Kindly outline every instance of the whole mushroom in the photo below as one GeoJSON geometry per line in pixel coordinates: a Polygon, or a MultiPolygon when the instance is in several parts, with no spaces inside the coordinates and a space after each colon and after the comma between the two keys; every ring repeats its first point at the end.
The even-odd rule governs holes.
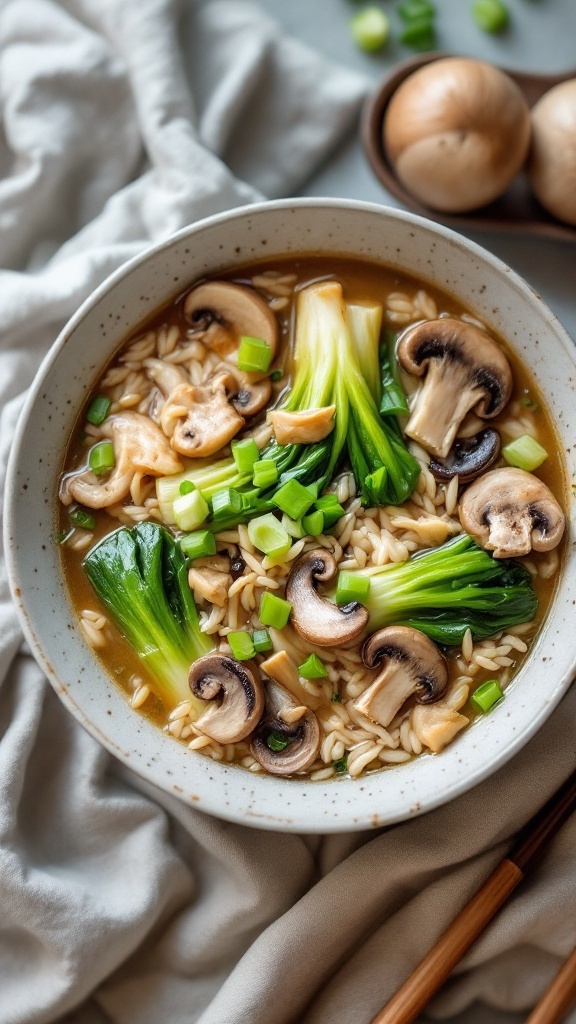
{"type": "Polygon", "coordinates": [[[321,736],[318,720],[312,711],[306,710],[295,722],[287,723],[281,715],[288,709],[295,709],[299,706],[289,693],[276,683],[271,681],[266,685],[266,712],[252,740],[251,749],[253,755],[266,771],[278,775],[289,775],[307,770],[315,761],[320,747],[321,736]],[[269,743],[272,733],[276,746],[280,748],[275,750],[269,743]]]}
{"type": "Polygon", "coordinates": [[[333,555],[324,548],[318,548],[305,553],[295,564],[288,577],[285,594],[292,607],[291,622],[298,633],[311,643],[324,647],[337,646],[348,643],[360,634],[368,624],[369,611],[358,603],[353,602],[340,607],[320,596],[315,589],[318,583],[330,582],[335,576],[337,569],[336,561],[333,555]]]}
{"type": "Polygon", "coordinates": [[[194,696],[205,701],[213,702],[201,716],[196,723],[203,733],[221,744],[239,742],[252,733],[261,718],[264,708],[264,690],[255,670],[224,654],[214,652],[199,658],[191,667],[189,675],[189,685],[194,696]]]}
{"type": "Polygon", "coordinates": [[[556,547],[562,538],[565,527],[565,516],[559,504],[547,486],[537,476],[517,468],[508,467],[489,471],[464,491],[460,504],[460,520],[464,529],[474,537],[483,548],[493,552],[494,558],[508,558],[526,555],[533,549],[537,551],[547,551],[556,547]]]}
{"type": "Polygon", "coordinates": [[[576,78],[556,86],[543,95],[532,109],[532,143],[528,167],[531,187],[543,207],[560,220],[576,226],[576,78]]]}
{"type": "Polygon", "coordinates": [[[447,686],[448,674],[446,659],[432,641],[424,634],[414,628],[401,626],[388,626],[374,633],[363,645],[362,656],[365,665],[370,669],[382,664],[380,674],[354,702],[354,706],[361,712],[382,726],[387,727],[408,698],[412,696],[420,703],[431,703],[441,698],[447,686]]]}
{"type": "Polygon", "coordinates": [[[469,411],[474,410],[481,419],[493,418],[501,412],[510,398],[513,383],[511,370],[507,358],[499,347],[484,330],[468,322],[446,317],[421,323],[403,332],[398,347],[398,360],[409,374],[426,377],[418,393],[404,432],[437,458],[444,459],[448,456],[460,425],[469,411]]]}
{"type": "Polygon", "coordinates": [[[432,208],[448,212],[463,212],[485,205],[503,193],[520,170],[527,155],[530,137],[530,118],[528,106],[519,88],[508,75],[487,63],[471,59],[451,57],[432,61],[412,74],[399,86],[388,105],[383,132],[386,151],[400,181],[419,200],[432,208]]]}

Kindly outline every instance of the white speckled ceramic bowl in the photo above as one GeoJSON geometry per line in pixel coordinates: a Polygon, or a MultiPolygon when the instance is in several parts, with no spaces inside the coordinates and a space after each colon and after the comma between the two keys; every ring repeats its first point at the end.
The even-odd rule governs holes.
{"type": "Polygon", "coordinates": [[[67,442],[79,410],[102,368],[130,329],[198,278],[267,254],[310,253],[349,254],[394,265],[456,295],[508,341],[531,367],[555,417],[567,481],[576,475],[575,351],[569,338],[543,302],[523,281],[492,255],[446,228],[402,212],[373,205],[334,200],[296,200],[252,206],[203,221],[129,262],[105,282],[73,317],[44,361],[23,411],[12,452],[7,491],[6,543],[12,587],[29,643],[62,700],[83,726],[115,755],[153,783],[197,807],[231,820],[268,829],[311,832],[336,832],[386,825],[428,810],[459,795],[503,765],[541,726],[570,684],[575,664],[574,631],[576,568],[571,534],[552,608],[529,657],[507,691],[505,701],[476,722],[439,756],[428,755],[358,780],[341,779],[320,783],[257,776],[194,754],[127,706],[125,694],[112,683],[81,635],[63,580],[55,534],[57,483],[67,442]]]}

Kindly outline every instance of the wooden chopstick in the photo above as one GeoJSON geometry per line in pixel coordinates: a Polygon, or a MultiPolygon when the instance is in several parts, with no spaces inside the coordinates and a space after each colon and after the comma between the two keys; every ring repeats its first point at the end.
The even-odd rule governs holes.
{"type": "MultiPolygon", "coordinates": [[[[380,1013],[373,1020],[372,1024],[412,1024],[451,973],[453,969],[520,882],[539,859],[548,844],[576,808],[576,771],[539,812],[532,818],[519,835],[510,852],[464,908],[411,975],[380,1013]]],[[[548,1024],[548,1018],[537,1019],[538,1024],[548,1024]]]]}
{"type": "Polygon", "coordinates": [[[528,1019],[526,1024],[559,1024],[571,1008],[576,1000],[576,947],[558,973],[550,986],[528,1019]]]}

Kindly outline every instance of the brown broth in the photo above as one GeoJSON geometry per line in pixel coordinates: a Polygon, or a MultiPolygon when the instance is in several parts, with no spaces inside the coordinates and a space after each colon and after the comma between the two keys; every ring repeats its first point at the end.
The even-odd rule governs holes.
{"type": "MultiPolygon", "coordinates": [[[[266,260],[219,276],[237,283],[250,284],[253,275],[269,270],[298,275],[296,290],[321,279],[337,279],[343,284],[347,301],[379,301],[386,305],[386,296],[393,291],[413,293],[421,287],[434,299],[440,312],[456,316],[475,312],[445,292],[397,271],[372,263],[348,259],[317,256],[266,260]]],[[[537,439],[551,455],[536,472],[565,506],[566,488],[562,456],[553,423],[535,379],[519,357],[502,338],[498,338],[511,365],[515,386],[510,402],[532,403],[537,439]]],[[[146,678],[146,673],[131,647],[115,628],[109,627],[106,648],[96,651],[109,675],[130,695],[133,690],[133,677],[146,678]]],[[[84,552],[76,552],[64,543],[61,547],[63,568],[75,612],[100,607],[82,567],[84,552]]],[[[160,309],[127,337],[109,364],[113,365],[123,349],[146,331],[177,325],[186,328],[182,313],[183,295],[176,301],[160,309]]],[[[64,459],[63,471],[67,474],[85,463],[87,449],[81,441],[87,403],[79,417],[64,459]]],[[[293,324],[293,310],[289,309],[278,314],[281,327],[281,345],[274,363],[288,373],[290,364],[290,340],[293,324]]],[[[538,575],[533,578],[533,585],[539,599],[538,625],[545,616],[554,592],[555,578],[543,579],[538,575]]],[[[152,694],[140,711],[160,725],[166,723],[166,710],[159,699],[152,694]]],[[[98,540],[119,526],[118,522],[103,510],[94,513],[97,523],[93,540],[98,540]]],[[[70,527],[67,510],[60,506],[60,529],[64,534],[70,527]]],[[[489,423],[496,428],[509,417],[507,410],[489,423]]],[[[475,680],[478,684],[495,674],[481,669],[475,680]]],[[[450,657],[451,677],[458,675],[455,658],[459,650],[450,657]]],[[[529,557],[536,565],[542,556],[534,553],[529,557]]],[[[105,390],[95,385],[93,393],[107,394],[105,390]]],[[[525,656],[519,654],[513,672],[525,656]]],[[[511,439],[503,434],[502,444],[511,439]]],[[[463,712],[472,715],[468,706],[463,712]]]]}

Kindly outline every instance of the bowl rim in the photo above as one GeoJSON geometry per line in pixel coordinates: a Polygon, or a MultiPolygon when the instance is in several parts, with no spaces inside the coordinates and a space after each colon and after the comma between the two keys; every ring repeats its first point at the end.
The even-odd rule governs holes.
{"type": "MultiPolygon", "coordinates": [[[[160,781],[155,766],[135,765],[121,747],[96,724],[63,686],[43,650],[41,641],[23,603],[18,558],[10,538],[18,507],[18,489],[15,485],[21,448],[30,414],[35,405],[46,375],[58,358],[67,341],[85,317],[117,283],[179,241],[233,219],[248,217],[264,212],[300,208],[356,211],[367,214],[386,215],[441,237],[488,264],[534,302],[539,303],[547,323],[554,327],[557,342],[562,344],[570,361],[576,365],[576,354],[572,341],[555,314],[549,309],[535,290],[518,274],[486,249],[451,229],[415,214],[374,203],[347,199],[306,197],[270,201],[242,206],[199,220],[140,252],[119,267],[92,291],[65,325],[39,366],[20,414],[13,439],[6,476],[4,531],[4,541],[9,584],[24,634],[36,659],[66,707],[89,733],[128,767],[154,785],[170,792],[177,789],[160,781]]],[[[317,822],[311,830],[308,818],[293,819],[278,814],[246,816],[245,810],[227,806],[203,796],[198,808],[233,822],[258,828],[291,832],[313,831],[325,834],[354,831],[390,825],[432,810],[462,795],[498,770],[520,750],[538,730],[563,697],[576,671],[576,648],[570,663],[537,714],[518,735],[511,734],[502,748],[485,765],[481,760],[461,779],[446,780],[438,791],[412,806],[392,813],[353,816],[353,810],[334,820],[317,822]]],[[[285,779],[282,783],[299,787],[306,784],[301,780],[285,779]]],[[[358,780],[330,780],[333,785],[356,784],[358,780]]],[[[555,597],[544,622],[550,623],[555,609],[555,597]]],[[[564,575],[570,559],[567,552],[562,569],[564,575]]],[[[175,792],[184,800],[190,802],[186,794],[175,792]]],[[[226,766],[239,775],[238,767],[226,766]]],[[[388,771],[376,773],[383,778],[388,771]]]]}

